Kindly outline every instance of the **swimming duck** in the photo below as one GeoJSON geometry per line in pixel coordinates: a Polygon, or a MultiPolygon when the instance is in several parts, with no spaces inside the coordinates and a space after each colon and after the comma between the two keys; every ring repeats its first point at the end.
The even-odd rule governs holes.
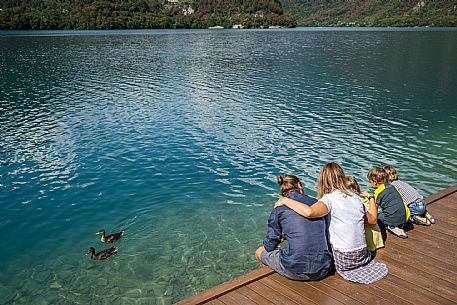
{"type": "Polygon", "coordinates": [[[91,257],[89,257],[93,260],[103,260],[116,253],[117,253],[118,249],[119,248],[113,247],[109,248],[99,251],[101,252],[95,253],[95,249],[92,247],[91,246],[86,254],[86,255],[91,254],[91,257]]]}
{"type": "Polygon", "coordinates": [[[105,236],[105,231],[103,228],[96,233],[101,235],[100,241],[104,243],[111,243],[120,239],[123,235],[124,231],[119,232],[111,234],[107,236],[105,236]]]}

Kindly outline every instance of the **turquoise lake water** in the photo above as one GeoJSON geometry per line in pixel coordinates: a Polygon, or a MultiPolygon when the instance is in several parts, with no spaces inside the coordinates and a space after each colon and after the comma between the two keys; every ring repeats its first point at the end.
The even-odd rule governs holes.
{"type": "Polygon", "coordinates": [[[317,177],[321,167],[328,161],[340,162],[347,174],[355,175],[363,188],[368,189],[366,174],[374,166],[389,164],[396,166],[400,177],[428,195],[457,183],[457,31],[452,29],[322,29],[260,30],[21,32],[0,32],[0,304],[169,304],[258,268],[253,254],[265,235],[267,218],[278,195],[275,175],[294,174],[301,178],[308,194],[315,195],[317,177]],[[91,245],[97,250],[104,248],[95,233],[102,228],[110,232],[125,230],[125,237],[116,243],[119,253],[103,262],[93,262],[84,254],[91,245]]]}

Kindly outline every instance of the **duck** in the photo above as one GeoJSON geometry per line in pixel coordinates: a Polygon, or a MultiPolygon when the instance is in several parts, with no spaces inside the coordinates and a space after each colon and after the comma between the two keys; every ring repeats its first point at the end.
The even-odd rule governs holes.
{"type": "Polygon", "coordinates": [[[109,248],[99,251],[101,252],[95,253],[94,247],[90,247],[87,252],[86,255],[91,254],[91,257],[89,257],[93,260],[102,260],[106,259],[112,255],[118,252],[118,248],[114,247],[109,248]]]}
{"type": "Polygon", "coordinates": [[[118,240],[123,236],[124,232],[124,231],[119,232],[111,234],[107,236],[105,236],[105,231],[103,228],[96,233],[101,235],[100,241],[103,243],[111,243],[118,240]]]}

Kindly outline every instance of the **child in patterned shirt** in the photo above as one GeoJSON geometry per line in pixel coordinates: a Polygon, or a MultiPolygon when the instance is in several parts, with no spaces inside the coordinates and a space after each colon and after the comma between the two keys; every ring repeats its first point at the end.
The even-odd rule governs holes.
{"type": "Polygon", "coordinates": [[[426,210],[426,204],[425,200],[423,196],[419,194],[417,190],[407,183],[399,180],[396,169],[393,166],[387,165],[382,168],[387,172],[388,176],[388,182],[395,187],[400,194],[404,202],[408,207],[411,213],[411,217],[410,218],[413,223],[421,225],[429,226],[435,222],[435,221],[431,214],[426,210]]]}

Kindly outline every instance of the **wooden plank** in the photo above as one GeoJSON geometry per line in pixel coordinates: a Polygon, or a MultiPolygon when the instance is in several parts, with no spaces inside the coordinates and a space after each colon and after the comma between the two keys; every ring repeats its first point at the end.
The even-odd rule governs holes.
{"type": "Polygon", "coordinates": [[[207,305],[226,305],[223,302],[217,299],[215,299],[206,303],[204,304],[207,305]]]}
{"type": "Polygon", "coordinates": [[[412,296],[411,301],[415,304],[417,304],[417,299],[428,299],[432,302],[439,304],[455,304],[455,302],[449,300],[434,292],[429,292],[423,289],[419,286],[415,284],[398,277],[394,275],[391,275],[390,280],[393,284],[399,287],[402,287],[403,290],[413,291],[416,294],[412,296]]]}
{"type": "Polygon", "coordinates": [[[411,238],[407,240],[401,240],[410,244],[411,250],[420,251],[424,253],[433,253],[435,257],[439,256],[441,261],[447,262],[452,265],[455,260],[455,252],[450,249],[447,244],[441,243],[438,241],[423,239],[411,238]]]}
{"type": "Polygon", "coordinates": [[[259,305],[251,300],[247,297],[240,293],[239,290],[233,290],[229,293],[228,293],[221,295],[218,299],[227,305],[241,305],[239,304],[248,305],[259,305]]]}
{"type": "MultiPolygon", "coordinates": [[[[436,227],[431,229],[426,232],[428,230],[424,230],[424,228],[417,228],[417,225],[413,230],[409,231],[408,231],[411,236],[415,240],[420,240],[429,243],[430,245],[435,244],[439,244],[439,248],[448,249],[452,251],[454,249],[447,246],[450,242],[449,238],[448,241],[444,243],[439,241],[445,237],[446,236],[440,236],[441,238],[428,238],[427,234],[430,235],[440,235],[439,227],[440,228],[442,228],[446,226],[448,229],[453,229],[451,225],[447,226],[443,223],[438,224],[440,225],[436,225],[436,227]]],[[[457,232],[457,226],[456,224],[455,228],[454,232],[457,232]]]]}
{"type": "Polygon", "coordinates": [[[449,196],[444,197],[441,199],[439,200],[446,200],[448,202],[455,203],[451,206],[456,206],[457,204],[457,192],[454,192],[454,193],[447,195],[449,196]]]}
{"type": "Polygon", "coordinates": [[[445,221],[447,220],[449,216],[454,217],[456,217],[457,209],[451,208],[440,203],[442,202],[440,200],[439,204],[426,209],[434,216],[437,224],[440,220],[445,221]]]}
{"type": "MultiPolygon", "coordinates": [[[[262,295],[245,286],[242,287],[238,288],[237,292],[238,291],[245,296],[254,302],[261,305],[275,305],[275,303],[270,300],[270,298],[266,295],[262,295]]],[[[286,305],[290,305],[290,303],[285,303],[286,305]]],[[[254,284],[257,282],[254,282],[250,284],[254,284]]],[[[297,304],[293,304],[291,305],[295,305],[297,304]]]]}
{"type": "MultiPolygon", "coordinates": [[[[437,266],[442,266],[440,267],[445,268],[453,272],[457,272],[457,265],[454,263],[449,263],[445,261],[443,261],[443,257],[437,253],[418,250],[413,247],[412,243],[407,244],[402,241],[395,241],[393,246],[385,250],[389,252],[391,248],[394,248],[405,253],[408,252],[412,251],[413,248],[415,250],[413,251],[416,257],[421,257],[422,260],[428,260],[433,261],[435,262],[437,266]]],[[[382,260],[382,258],[379,259],[382,260]]]]}
{"type": "MultiPolygon", "coordinates": [[[[431,205],[427,205],[427,211],[429,211],[434,217],[436,221],[435,213],[445,213],[446,210],[447,212],[448,213],[452,213],[450,214],[455,215],[457,211],[457,209],[454,208],[453,204],[447,204],[446,206],[444,199],[442,199],[431,205]]],[[[446,219],[446,217],[443,218],[446,219]]]]}
{"type": "Polygon", "coordinates": [[[292,290],[287,286],[285,286],[274,281],[269,277],[262,278],[259,282],[263,283],[269,287],[274,291],[283,295],[298,304],[308,304],[312,305],[317,304],[308,298],[304,297],[293,290],[292,290]]]}
{"type": "MultiPolygon", "coordinates": [[[[435,218],[436,219],[436,223],[430,226],[435,231],[443,233],[449,235],[453,236],[456,234],[456,230],[454,226],[450,223],[448,222],[446,218],[446,214],[438,213],[434,210],[430,211],[435,218]]],[[[416,229],[419,226],[415,226],[416,229]]]]}
{"type": "Polygon", "coordinates": [[[387,295],[390,297],[396,297],[396,304],[400,299],[402,303],[411,303],[415,305],[420,305],[439,304],[424,296],[423,289],[418,288],[414,285],[404,285],[409,282],[400,280],[403,285],[398,285],[398,277],[390,274],[387,281],[373,283],[373,286],[378,288],[384,291],[386,296],[387,295]],[[411,289],[405,289],[405,286],[409,288],[411,289]],[[421,291],[420,294],[416,291],[421,291]],[[410,300],[410,302],[407,301],[410,300]]]}
{"type": "Polygon", "coordinates": [[[411,305],[411,304],[418,305],[422,305],[435,304],[429,300],[425,301],[421,300],[417,301],[416,298],[417,297],[413,292],[409,291],[404,291],[403,287],[393,284],[392,281],[393,276],[389,273],[389,280],[382,283],[383,284],[377,283],[373,283],[372,287],[380,290],[382,294],[389,297],[390,301],[396,304],[411,305]]]}
{"type": "Polygon", "coordinates": [[[442,267],[442,262],[431,257],[423,254],[417,251],[411,251],[411,249],[404,247],[403,249],[397,246],[389,248],[388,254],[382,253],[377,254],[377,259],[382,261],[384,256],[387,255],[399,261],[403,261],[420,262],[421,265],[429,269],[429,272],[437,276],[441,276],[449,278],[455,280],[457,283],[457,272],[449,269],[449,268],[442,267]]]}
{"type": "Polygon", "coordinates": [[[453,193],[457,192],[457,183],[456,185],[452,186],[437,193],[431,195],[426,198],[427,205],[437,201],[442,198],[450,195],[453,193]]]}
{"type": "Polygon", "coordinates": [[[455,208],[451,208],[450,206],[446,206],[442,204],[441,205],[441,200],[438,206],[434,209],[428,209],[428,210],[434,217],[436,221],[441,220],[449,222],[447,223],[455,224],[457,219],[457,203],[455,208]]]}
{"type": "Polygon", "coordinates": [[[417,251],[435,258],[450,265],[455,265],[455,255],[449,252],[447,246],[439,243],[428,240],[420,240],[412,238],[405,239],[401,239],[390,235],[386,242],[386,252],[391,246],[403,243],[405,245],[412,251],[417,251]],[[392,245],[388,245],[391,243],[392,245]]]}
{"type": "Polygon", "coordinates": [[[343,304],[343,303],[335,299],[313,287],[306,282],[293,281],[279,275],[280,274],[276,274],[269,277],[271,279],[288,287],[292,289],[296,292],[300,294],[318,304],[333,305],[339,305],[343,304]]]}
{"type": "Polygon", "coordinates": [[[455,283],[451,283],[439,277],[429,273],[425,270],[420,269],[415,267],[414,265],[417,265],[417,262],[398,261],[386,255],[382,258],[388,265],[389,273],[402,279],[409,282],[421,287],[431,293],[431,292],[435,291],[445,298],[457,302],[457,294],[455,290],[455,283]]]}
{"type": "Polygon", "coordinates": [[[421,239],[427,239],[440,240],[446,243],[447,244],[452,244],[457,242],[457,236],[448,234],[438,230],[442,226],[440,225],[438,226],[434,225],[427,227],[422,226],[418,226],[416,225],[412,231],[407,231],[410,233],[411,237],[415,237],[421,239]]]}
{"type": "Polygon", "coordinates": [[[240,287],[244,286],[256,280],[274,273],[274,271],[267,267],[263,267],[248,273],[233,280],[226,282],[207,290],[183,300],[176,303],[178,305],[191,305],[202,304],[209,301],[214,299],[228,292],[235,290],[240,287]]]}
{"type": "Polygon", "coordinates": [[[457,236],[455,236],[440,232],[435,228],[431,227],[415,226],[414,230],[408,231],[410,237],[415,238],[421,240],[433,240],[443,244],[443,246],[449,250],[451,250],[448,246],[449,244],[453,244],[457,243],[457,236]]]}
{"type": "MultiPolygon", "coordinates": [[[[377,288],[372,285],[364,285],[358,284],[345,280],[339,275],[329,277],[325,278],[322,282],[332,288],[357,300],[362,303],[366,304],[401,304],[400,302],[396,303],[395,299],[391,300],[390,295],[386,295],[385,292],[377,288]]],[[[385,281],[386,279],[380,280],[385,281]]]]}
{"type": "Polygon", "coordinates": [[[347,305],[358,305],[363,304],[362,302],[358,301],[350,296],[347,295],[340,292],[334,288],[325,284],[321,281],[315,281],[308,283],[317,289],[332,297],[333,298],[338,300],[342,302],[347,305]]]}
{"type": "MultiPolygon", "coordinates": [[[[448,196],[441,198],[434,202],[439,202],[439,205],[447,207],[451,209],[455,209],[457,205],[456,201],[457,199],[457,192],[455,192],[448,196]]],[[[427,206],[428,208],[428,205],[427,206]]]]}
{"type": "Polygon", "coordinates": [[[252,290],[270,300],[273,304],[282,305],[295,305],[300,304],[287,297],[288,296],[281,293],[281,292],[274,289],[263,281],[265,278],[261,280],[256,282],[250,283],[247,287],[252,290]]]}

